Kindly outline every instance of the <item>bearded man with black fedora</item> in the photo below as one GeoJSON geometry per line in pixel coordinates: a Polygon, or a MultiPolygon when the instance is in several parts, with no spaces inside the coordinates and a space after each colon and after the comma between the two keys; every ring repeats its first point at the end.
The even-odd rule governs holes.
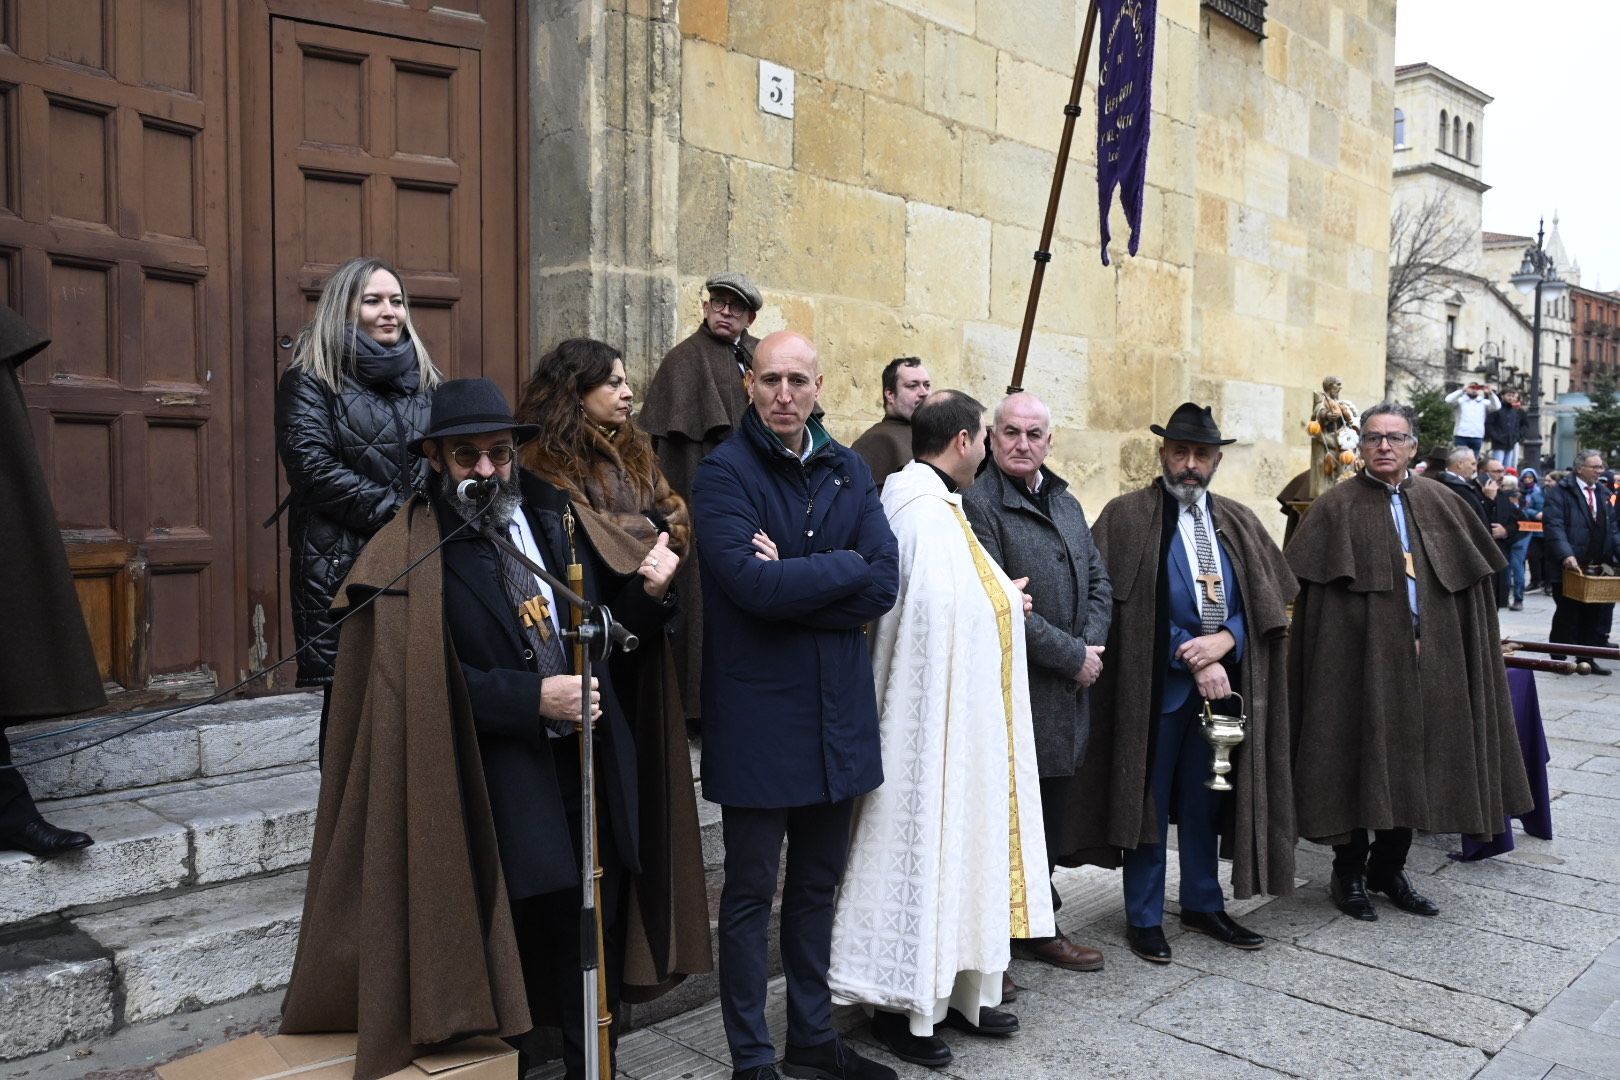
{"type": "MultiPolygon", "coordinates": [[[[429,432],[408,445],[432,465],[425,497],[419,494],[365,547],[339,596],[337,614],[377,597],[340,641],[305,923],[285,1010],[284,1031],[359,1030],[364,1058],[368,1030],[392,1033],[370,1062],[391,1066],[417,1045],[473,1033],[497,1033],[519,1042],[530,1021],[560,1026],[567,1077],[583,1077],[583,1005],[580,966],[581,769],[579,737],[584,691],[562,633],[570,619],[558,596],[513,550],[561,579],[575,560],[583,566],[583,593],[640,637],[660,633],[675,609],[671,581],[679,563],[662,533],[630,574],[616,574],[575,521],[565,494],[515,464],[515,450],[538,430],[516,420],[500,389],[488,379],[448,380],[435,390],[429,432]],[[373,896],[394,898],[387,910],[365,911],[373,896]],[[494,488],[482,495],[462,493],[468,479],[494,488]],[[418,560],[421,566],[396,584],[395,576],[418,560]]],[[[641,1000],[667,989],[683,975],[671,958],[707,971],[709,951],[671,938],[692,923],[671,908],[706,900],[640,875],[644,844],[683,848],[647,861],[663,867],[701,860],[688,758],[677,776],[639,776],[636,743],[602,664],[589,692],[595,734],[601,909],[606,947],[601,969],[616,1014],[629,953],[636,953],[635,971],[650,972],[641,1000]]]]}
{"type": "Polygon", "coordinates": [[[42,819],[22,775],[13,766],[5,728],[22,721],[64,716],[105,704],[106,699],[96,660],[74,587],[55,513],[27,415],[18,369],[51,342],[11,309],[0,304],[0,506],[0,546],[8,553],[0,569],[0,610],[7,615],[0,636],[0,851],[20,850],[41,858],[54,857],[92,844],[89,834],[57,827],[42,819]]]}
{"type": "Polygon", "coordinates": [[[1227,916],[1216,864],[1221,854],[1232,858],[1234,896],[1293,891],[1294,849],[1286,674],[1286,606],[1297,586],[1280,551],[1251,509],[1209,491],[1226,445],[1210,409],[1187,401],[1151,432],[1160,437],[1161,477],[1144,489],[1118,496],[1104,508],[1092,531],[1113,587],[1114,608],[1104,668],[1094,693],[1091,744],[1072,791],[1059,863],[1123,866],[1128,941],[1133,953],[1153,963],[1168,963],[1172,954],[1163,930],[1167,830],[1172,806],[1177,811],[1181,925],[1243,950],[1260,948],[1264,940],[1227,916]],[[1231,794],[1210,790],[1211,750],[1200,731],[1206,707],[1223,714],[1247,714],[1246,739],[1232,754],[1231,794]]]}

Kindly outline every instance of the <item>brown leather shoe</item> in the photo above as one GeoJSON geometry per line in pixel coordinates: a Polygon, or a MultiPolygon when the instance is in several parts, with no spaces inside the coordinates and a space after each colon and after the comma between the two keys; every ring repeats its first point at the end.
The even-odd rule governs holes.
{"type": "Polygon", "coordinates": [[[1057,937],[1041,941],[1022,939],[1015,940],[1012,944],[1013,955],[1022,959],[1038,961],[1066,970],[1079,971],[1097,971],[1103,969],[1105,961],[1103,953],[1072,941],[1060,933],[1057,937]]]}
{"type": "Polygon", "coordinates": [[[1016,1001],[1020,988],[1015,982],[1009,972],[1003,972],[1001,999],[1004,1004],[1016,1001]]]}

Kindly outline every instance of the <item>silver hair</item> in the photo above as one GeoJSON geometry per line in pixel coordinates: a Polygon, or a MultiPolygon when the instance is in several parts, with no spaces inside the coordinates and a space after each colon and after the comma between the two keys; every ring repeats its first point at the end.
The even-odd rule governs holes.
{"type": "Polygon", "coordinates": [[[1477,461],[1477,456],[1474,450],[1465,446],[1457,446],[1450,451],[1447,457],[1448,468],[1464,461],[1477,461]]]}
{"type": "Polygon", "coordinates": [[[1589,460],[1594,457],[1599,459],[1599,465],[1604,464],[1603,459],[1604,455],[1601,451],[1590,449],[1576,451],[1574,458],[1574,465],[1578,467],[1585,464],[1589,460]]]}
{"type": "Polygon", "coordinates": [[[1408,405],[1386,400],[1371,407],[1361,414],[1361,421],[1363,426],[1374,417],[1382,415],[1394,415],[1400,417],[1407,423],[1409,432],[1415,435],[1418,430],[1418,417],[1416,411],[1408,405]]]}
{"type": "Polygon", "coordinates": [[[1016,398],[1025,398],[1034,403],[1044,415],[1045,419],[1044,424],[1049,434],[1052,428],[1052,416],[1050,407],[1036,395],[1027,391],[1020,391],[1005,397],[997,404],[992,417],[992,425],[999,428],[1005,408],[1016,398]]]}

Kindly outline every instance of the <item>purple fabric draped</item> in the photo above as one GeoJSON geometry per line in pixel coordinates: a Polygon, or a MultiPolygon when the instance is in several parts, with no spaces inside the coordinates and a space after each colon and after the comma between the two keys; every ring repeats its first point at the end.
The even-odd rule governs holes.
{"type": "MultiPolygon", "coordinates": [[[[1547,774],[1547,765],[1550,755],[1546,740],[1533,671],[1509,667],[1507,674],[1519,740],[1535,806],[1519,819],[1527,834],[1549,841],[1553,837],[1547,774]]],[[[1504,821],[1504,830],[1487,842],[1477,842],[1462,838],[1461,853],[1452,853],[1451,858],[1469,862],[1513,851],[1515,846],[1511,819],[1504,821]]]]}
{"type": "Polygon", "coordinates": [[[1117,185],[1130,230],[1128,253],[1136,256],[1140,240],[1151,110],[1150,99],[1156,19],[1156,0],[1099,0],[1101,48],[1097,97],[1098,126],[1097,165],[1100,218],[1101,256],[1104,265],[1109,265],[1109,218],[1114,189],[1117,185]]]}

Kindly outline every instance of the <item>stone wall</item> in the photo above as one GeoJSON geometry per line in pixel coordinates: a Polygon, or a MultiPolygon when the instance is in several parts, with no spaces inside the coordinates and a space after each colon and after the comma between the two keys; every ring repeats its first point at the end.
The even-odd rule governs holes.
{"type": "MultiPolygon", "coordinates": [[[[1002,0],[608,0],[605,13],[568,0],[544,0],[568,30],[547,40],[588,55],[596,94],[621,106],[589,102],[567,140],[588,166],[561,169],[560,179],[587,189],[560,201],[589,208],[587,222],[536,215],[536,260],[548,301],[593,312],[588,325],[626,334],[632,373],[648,371],[656,349],[696,326],[703,277],[727,266],[753,275],[768,299],[755,330],[795,327],[819,343],[828,375],[823,399],[835,434],[848,440],[880,415],[879,369],[893,355],[925,356],[937,386],[960,386],[992,403],[1008,383],[1086,7],[1082,0],[1027,0],[1012,13],[1002,0]],[[760,58],[796,71],[796,117],[784,120],[756,107],[760,58]],[[572,242],[567,254],[547,254],[548,230],[572,242]],[[679,27],[678,56],[665,54],[664,25],[679,27]],[[668,249],[657,200],[674,216],[668,249]],[[609,47],[614,19],[624,44],[609,47]]],[[[1093,58],[1025,385],[1053,404],[1058,435],[1052,464],[1075,484],[1090,512],[1157,469],[1148,428],[1189,396],[1211,404],[1240,443],[1229,449],[1220,489],[1263,508],[1307,458],[1303,432],[1312,387],[1330,372],[1343,376],[1350,399],[1369,403],[1381,390],[1391,157],[1394,0],[1292,0],[1270,6],[1263,41],[1188,0],[1160,0],[1145,230],[1139,258],[1124,255],[1124,221],[1115,209],[1113,267],[1100,265],[1096,211],[1093,58]]],[[[535,187],[553,163],[537,149],[535,187]]]]}

